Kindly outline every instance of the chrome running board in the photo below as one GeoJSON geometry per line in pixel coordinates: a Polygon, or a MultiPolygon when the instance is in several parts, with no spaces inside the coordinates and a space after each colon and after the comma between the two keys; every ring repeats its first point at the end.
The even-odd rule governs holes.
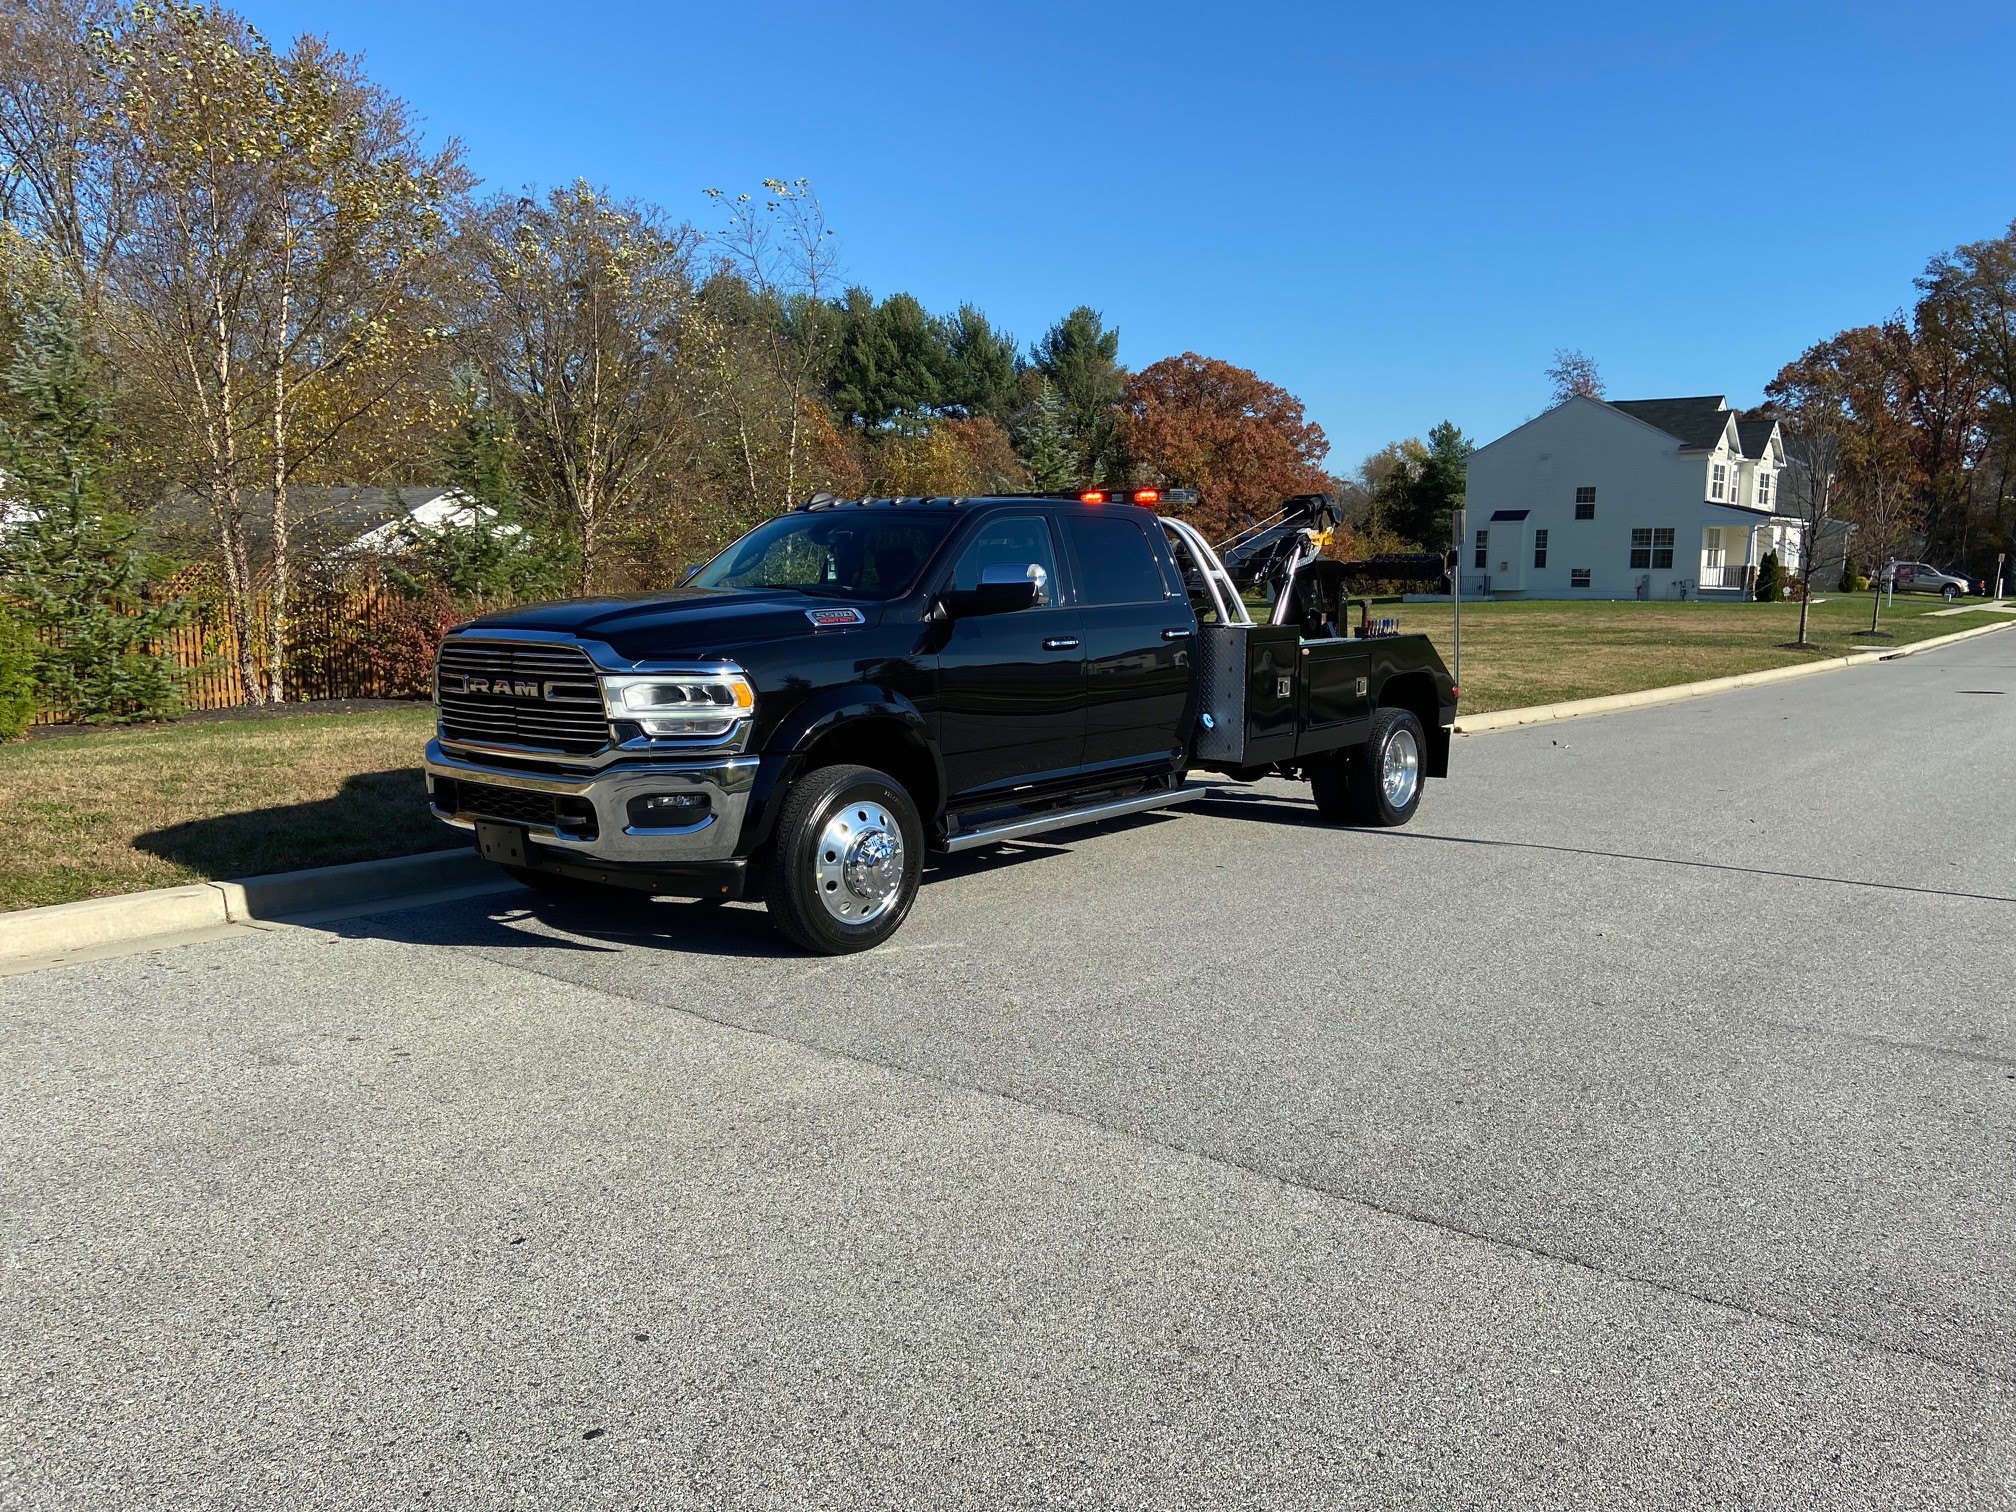
{"type": "Polygon", "coordinates": [[[942,849],[954,853],[1137,813],[1189,803],[1214,791],[1213,785],[1191,784],[1177,788],[1160,790],[1073,809],[1051,812],[1010,821],[950,837],[942,849]]]}

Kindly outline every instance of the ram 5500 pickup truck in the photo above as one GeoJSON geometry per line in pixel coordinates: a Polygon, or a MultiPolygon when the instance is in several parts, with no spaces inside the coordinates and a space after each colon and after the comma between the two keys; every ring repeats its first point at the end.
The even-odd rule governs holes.
{"type": "Polygon", "coordinates": [[[1356,825],[1404,825],[1417,809],[1425,778],[1446,776],[1457,689],[1428,639],[1349,622],[1344,566],[1318,555],[1316,533],[1275,530],[1272,622],[1255,623],[1223,561],[1191,525],[1153,512],[1173,492],[1142,489],[1057,496],[814,501],[752,529],[671,591],[553,603],[487,615],[450,631],[436,661],[438,728],[425,762],[433,814],[473,835],[479,852],[531,887],[623,886],[671,897],[762,900],[782,932],[804,949],[834,955],[885,941],[911,910],[925,859],[1189,801],[1211,790],[1188,776],[1198,769],[1245,782],[1272,774],[1307,780],[1325,818],[1356,825]]]}

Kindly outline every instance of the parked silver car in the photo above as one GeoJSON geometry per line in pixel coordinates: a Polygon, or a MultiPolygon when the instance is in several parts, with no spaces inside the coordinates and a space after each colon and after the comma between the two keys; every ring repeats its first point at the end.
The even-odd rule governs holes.
{"type": "Polygon", "coordinates": [[[1974,591],[1973,581],[1964,576],[1943,571],[1921,562],[1896,562],[1888,570],[1894,574],[1894,589],[1899,592],[1914,592],[1937,593],[1949,602],[1974,591]]]}

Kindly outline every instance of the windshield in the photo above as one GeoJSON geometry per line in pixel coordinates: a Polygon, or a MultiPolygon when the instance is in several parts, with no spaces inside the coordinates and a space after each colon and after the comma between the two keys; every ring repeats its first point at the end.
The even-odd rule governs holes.
{"type": "Polygon", "coordinates": [[[690,583],[701,588],[789,588],[815,594],[885,600],[907,593],[955,520],[949,511],[852,510],[797,513],[770,520],[736,541],[700,570],[690,583]]]}

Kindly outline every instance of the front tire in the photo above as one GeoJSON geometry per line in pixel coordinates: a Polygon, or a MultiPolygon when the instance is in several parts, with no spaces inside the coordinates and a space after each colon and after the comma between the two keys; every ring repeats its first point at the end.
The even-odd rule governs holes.
{"type": "Polygon", "coordinates": [[[1367,740],[1360,746],[1324,754],[1310,767],[1312,794],[1321,815],[1334,822],[1371,827],[1396,827],[1409,823],[1420,805],[1425,769],[1426,738],[1420,720],[1408,710],[1389,707],[1376,712],[1367,740]]]}
{"type": "Polygon", "coordinates": [[[1947,584],[1942,587],[1941,595],[1943,600],[1949,603],[1953,602],[1959,595],[1959,591],[1953,584],[1947,584]]]}
{"type": "Polygon", "coordinates": [[[765,902],[774,924],[791,942],[818,954],[837,955],[869,949],[895,934],[912,907],[921,875],[925,839],[922,821],[908,793],[888,774],[864,766],[839,765],[814,769],[792,786],[779,813],[772,854],[765,875],[765,902]]]}

